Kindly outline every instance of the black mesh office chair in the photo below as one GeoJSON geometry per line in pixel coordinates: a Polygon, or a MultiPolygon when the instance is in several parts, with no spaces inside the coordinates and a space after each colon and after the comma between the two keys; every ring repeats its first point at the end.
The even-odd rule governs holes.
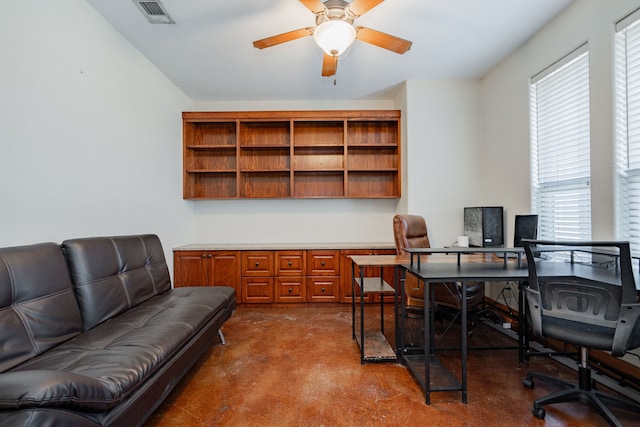
{"type": "Polygon", "coordinates": [[[529,271],[529,282],[525,289],[532,329],[536,335],[555,339],[575,345],[580,349],[579,380],[578,384],[529,371],[522,384],[530,389],[534,387],[533,378],[544,380],[563,389],[534,401],[532,411],[535,416],[541,419],[545,417],[544,405],[576,401],[591,405],[613,426],[621,425],[605,404],[625,408],[640,413],[640,404],[595,390],[588,361],[588,349],[608,350],[616,357],[623,356],[626,351],[640,346],[640,308],[632,269],[629,242],[555,242],[535,240],[523,240],[529,271]]]}

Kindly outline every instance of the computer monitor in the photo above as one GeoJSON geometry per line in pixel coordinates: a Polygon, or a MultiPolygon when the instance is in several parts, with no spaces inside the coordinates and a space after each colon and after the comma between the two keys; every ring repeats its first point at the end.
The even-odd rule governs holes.
{"type": "Polygon", "coordinates": [[[531,215],[516,215],[515,218],[514,243],[514,247],[522,247],[522,239],[537,239],[538,215],[531,215]]]}

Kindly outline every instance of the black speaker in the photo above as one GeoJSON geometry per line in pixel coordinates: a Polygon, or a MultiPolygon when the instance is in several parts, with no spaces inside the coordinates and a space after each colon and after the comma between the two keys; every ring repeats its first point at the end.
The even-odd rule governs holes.
{"type": "Polygon", "coordinates": [[[470,246],[481,247],[503,247],[504,245],[503,207],[464,207],[464,235],[468,236],[470,246]]]}
{"type": "Polygon", "coordinates": [[[515,218],[514,243],[514,247],[522,247],[522,239],[531,239],[535,240],[537,237],[538,219],[538,215],[516,215],[515,218]]]}

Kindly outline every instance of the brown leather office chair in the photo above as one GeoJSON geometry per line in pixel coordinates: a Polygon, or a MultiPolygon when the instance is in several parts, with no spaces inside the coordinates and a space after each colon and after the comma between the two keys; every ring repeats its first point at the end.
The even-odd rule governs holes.
{"type": "MultiPolygon", "coordinates": [[[[398,256],[406,253],[403,248],[429,248],[430,244],[425,220],[422,216],[414,215],[395,215],[393,219],[394,237],[398,256]]],[[[434,302],[436,306],[442,306],[452,308],[459,312],[461,308],[461,295],[460,284],[452,282],[438,283],[435,287],[435,293],[434,302]]],[[[407,305],[424,307],[424,298],[423,289],[414,276],[408,275],[405,281],[404,288],[407,299],[407,305]]],[[[479,282],[467,284],[467,311],[477,312],[484,301],[484,282],[479,282]]]]}

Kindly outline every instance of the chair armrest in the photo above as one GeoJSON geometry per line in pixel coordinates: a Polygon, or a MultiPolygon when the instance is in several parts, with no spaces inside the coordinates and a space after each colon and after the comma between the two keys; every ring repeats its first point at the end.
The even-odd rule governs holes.
{"type": "Polygon", "coordinates": [[[612,356],[620,357],[624,355],[628,349],[635,348],[640,344],[640,304],[634,303],[636,304],[622,304],[620,314],[613,341],[612,348],[612,356]]]}
{"type": "Polygon", "coordinates": [[[543,336],[542,329],[542,304],[540,294],[539,292],[529,287],[524,288],[525,295],[529,308],[528,313],[530,317],[530,324],[534,332],[538,336],[543,336]]]}

